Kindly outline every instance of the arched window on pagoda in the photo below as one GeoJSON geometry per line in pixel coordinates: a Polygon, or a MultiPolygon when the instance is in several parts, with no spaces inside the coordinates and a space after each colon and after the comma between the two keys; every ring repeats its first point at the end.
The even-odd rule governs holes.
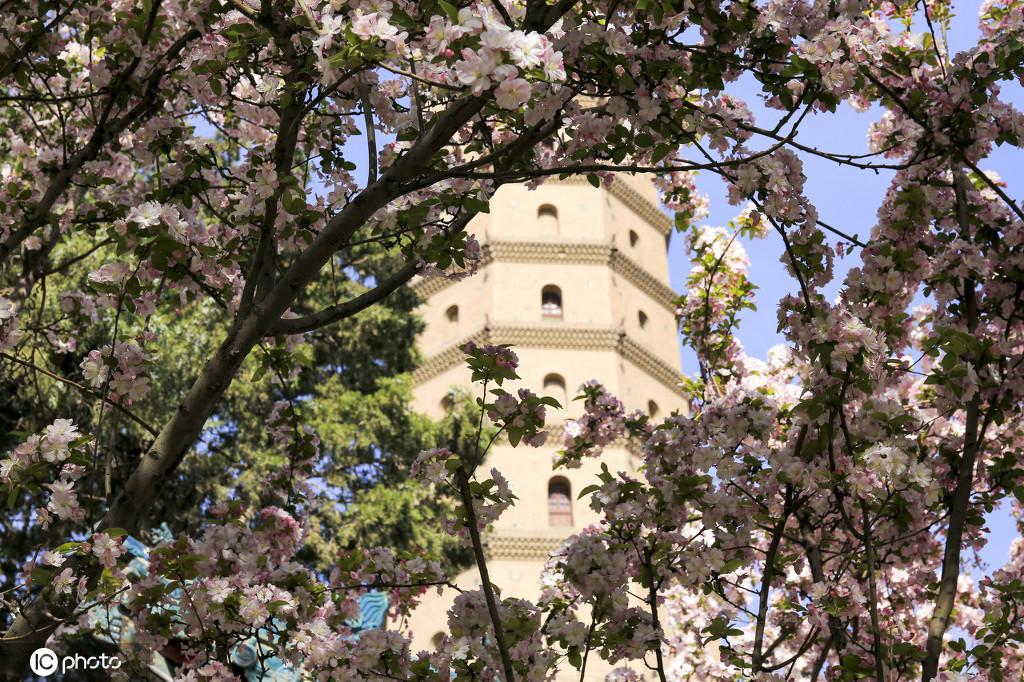
{"type": "Polygon", "coordinates": [[[563,314],[562,293],[560,287],[553,285],[548,285],[543,288],[541,293],[542,303],[541,309],[543,318],[562,318],[563,314]]]}
{"type": "Polygon", "coordinates": [[[566,383],[563,377],[557,374],[548,374],[543,381],[543,395],[552,397],[559,401],[563,409],[567,403],[567,396],[566,383]]]}
{"type": "Polygon", "coordinates": [[[539,226],[543,234],[557,234],[559,230],[559,222],[557,209],[553,205],[545,204],[538,208],[537,218],[539,226]]]}
{"type": "Polygon", "coordinates": [[[548,499],[549,525],[553,527],[573,527],[571,488],[569,482],[566,478],[559,476],[551,478],[548,485],[548,499]]]}
{"type": "Polygon", "coordinates": [[[445,320],[446,332],[449,336],[453,334],[458,330],[459,322],[459,307],[456,305],[451,305],[445,312],[445,320]]]}

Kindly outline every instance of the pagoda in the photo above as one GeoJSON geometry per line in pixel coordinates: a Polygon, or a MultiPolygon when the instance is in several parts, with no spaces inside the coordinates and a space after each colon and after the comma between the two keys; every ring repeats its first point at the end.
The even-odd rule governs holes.
{"type": "MultiPolygon", "coordinates": [[[[502,187],[492,199],[489,213],[478,215],[468,228],[482,244],[482,258],[477,275],[460,280],[437,278],[419,280],[412,286],[425,301],[419,311],[426,324],[418,344],[424,360],[414,376],[414,407],[435,418],[443,417],[452,387],[469,387],[469,376],[459,347],[469,339],[479,344],[511,344],[519,358],[522,381],[506,388],[511,391],[520,386],[557,398],[565,409],[547,412],[553,434],[546,446],[537,449],[496,443],[482,469],[498,468],[518,499],[485,534],[490,576],[503,595],[535,600],[541,592],[540,575],[549,556],[570,536],[599,520],[585,500],[576,500],[580,490],[594,482],[603,462],[612,471],[635,471],[641,461],[629,442],[615,443],[598,459],[587,459],[578,470],[553,470],[553,455],[561,445],[561,423],[580,414],[581,404],[572,400],[581,384],[596,378],[624,402],[627,411],[642,410],[655,417],[685,408],[680,389],[679,347],[674,310],[677,295],[669,286],[667,250],[673,223],[659,208],[657,192],[648,179],[620,175],[608,186],[593,187],[584,177],[548,182],[533,190],[519,184],[502,187]]],[[[451,589],[427,596],[408,622],[414,651],[433,647],[447,631],[446,613],[456,593],[451,589]]],[[[468,568],[453,581],[465,590],[479,587],[477,567],[468,568]]],[[[608,667],[589,666],[587,679],[603,679],[608,667]]]]}

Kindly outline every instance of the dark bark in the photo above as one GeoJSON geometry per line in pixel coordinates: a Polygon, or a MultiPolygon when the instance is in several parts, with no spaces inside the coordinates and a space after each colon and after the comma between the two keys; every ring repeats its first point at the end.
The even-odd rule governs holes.
{"type": "MultiPolygon", "coordinates": [[[[976,392],[966,407],[963,451],[957,472],[957,482],[950,505],[950,516],[943,556],[941,575],[932,618],[929,623],[925,658],[922,665],[922,682],[928,682],[936,677],[944,643],[944,635],[949,626],[952,612],[955,605],[964,529],[974,480],[974,470],[979,447],[979,436],[980,396],[976,392]]],[[[962,171],[954,171],[954,185],[958,223],[962,237],[970,240],[969,209],[967,199],[967,180],[962,171]]],[[[962,298],[966,327],[973,335],[978,325],[978,313],[974,279],[965,278],[962,298]]]]}

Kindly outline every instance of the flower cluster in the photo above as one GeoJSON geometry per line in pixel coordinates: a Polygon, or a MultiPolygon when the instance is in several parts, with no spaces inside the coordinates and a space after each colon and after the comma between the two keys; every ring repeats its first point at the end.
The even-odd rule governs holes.
{"type": "Polygon", "coordinates": [[[19,322],[17,317],[18,307],[10,300],[0,296],[0,351],[6,351],[16,346],[23,337],[23,333],[19,327],[19,322]]]}
{"type": "MultiPolygon", "coordinates": [[[[475,471],[475,466],[445,448],[422,451],[412,466],[411,474],[420,478],[429,485],[445,486],[459,495],[468,494],[478,530],[484,530],[500,517],[503,512],[513,505],[516,498],[503,475],[495,467],[490,470],[491,478],[482,481],[470,480],[470,471],[475,471]]],[[[466,540],[469,536],[469,520],[465,509],[444,515],[443,522],[445,531],[466,540]]]]}
{"type": "Polygon", "coordinates": [[[528,389],[520,388],[515,396],[501,389],[495,389],[490,392],[496,396],[493,402],[485,403],[484,407],[489,418],[506,433],[510,443],[514,446],[521,441],[533,447],[541,447],[546,441],[548,433],[541,430],[545,424],[546,407],[560,408],[558,401],[550,397],[539,397],[528,389]]]}
{"type": "Polygon", "coordinates": [[[433,27],[438,33],[438,44],[450,50],[465,42],[465,36],[473,36],[479,48],[463,47],[458,54],[462,57],[454,62],[454,72],[450,82],[468,86],[474,95],[479,96],[490,88],[495,87],[495,100],[498,106],[507,109],[516,109],[526,104],[531,95],[531,83],[521,76],[538,70],[545,80],[559,81],[565,78],[562,55],[554,49],[548,37],[542,34],[510,29],[495,13],[487,12],[478,14],[465,7],[459,12],[458,23],[447,27],[436,21],[433,27]]]}
{"type": "Polygon", "coordinates": [[[369,589],[389,590],[395,613],[409,612],[418,594],[442,578],[436,564],[419,559],[401,560],[385,550],[357,551],[338,558],[338,565],[325,582],[295,559],[306,533],[302,523],[280,508],[269,507],[251,515],[241,508],[221,505],[213,510],[215,518],[198,539],[170,541],[151,551],[147,575],[135,582],[119,601],[138,625],[146,625],[147,636],[134,642],[134,653],[145,661],[172,637],[185,640],[183,675],[205,680],[212,669],[221,670],[223,662],[211,655],[209,647],[215,644],[231,649],[236,642],[256,638],[261,661],[275,655],[306,674],[330,676],[345,670],[371,671],[380,665],[393,665],[388,653],[407,646],[400,634],[388,632],[365,633],[358,641],[351,636],[352,619],[359,614],[358,598],[369,589]],[[405,586],[423,584],[420,590],[392,590],[390,586],[405,586]]]}
{"type": "MultiPolygon", "coordinates": [[[[720,377],[727,377],[732,373],[734,364],[741,355],[741,347],[734,333],[740,312],[751,307],[750,296],[753,286],[746,276],[749,260],[739,239],[740,235],[763,236],[763,222],[754,211],[747,209],[731,225],[731,230],[709,227],[693,227],[687,236],[686,249],[694,265],[689,274],[687,292],[677,303],[676,314],[680,330],[689,344],[697,350],[704,383],[713,383],[720,377]]],[[[697,394],[704,392],[695,386],[689,390],[697,394]]]]}
{"type": "Polygon", "coordinates": [[[122,400],[128,404],[136,402],[144,397],[151,390],[146,368],[153,363],[153,358],[148,354],[135,342],[117,342],[114,346],[106,345],[101,348],[90,351],[81,364],[82,373],[89,386],[95,389],[109,387],[110,399],[118,402],[122,400]]]}
{"type": "Polygon", "coordinates": [[[492,381],[500,386],[505,380],[514,380],[519,378],[516,372],[519,361],[517,356],[508,345],[486,345],[481,347],[471,340],[460,346],[459,350],[468,357],[466,361],[472,372],[471,377],[472,381],[492,381]]]}
{"type": "Polygon", "coordinates": [[[67,419],[57,419],[39,434],[33,435],[10,451],[0,463],[0,482],[6,486],[40,486],[49,491],[49,500],[46,507],[35,510],[37,521],[44,525],[49,524],[53,516],[78,523],[84,519],[84,510],[80,507],[74,483],[86,472],[85,466],[90,460],[84,456],[83,448],[91,439],[82,435],[74,423],[67,419]],[[57,467],[58,476],[57,480],[48,480],[47,472],[53,471],[53,467],[57,467]]]}
{"type": "Polygon", "coordinates": [[[859,494],[870,496],[880,494],[883,489],[879,482],[890,488],[899,488],[911,485],[927,488],[932,480],[931,472],[925,464],[911,457],[901,448],[884,444],[876,444],[863,453],[861,458],[866,471],[858,471],[851,479],[851,485],[859,494]],[[868,474],[863,476],[857,474],[868,474]]]}
{"type": "Polygon", "coordinates": [[[566,421],[563,428],[563,442],[564,448],[557,456],[556,463],[571,468],[580,466],[583,457],[594,457],[599,455],[604,447],[624,435],[626,426],[626,416],[623,404],[595,380],[582,385],[579,390],[584,400],[584,415],[578,418],[566,421]]]}

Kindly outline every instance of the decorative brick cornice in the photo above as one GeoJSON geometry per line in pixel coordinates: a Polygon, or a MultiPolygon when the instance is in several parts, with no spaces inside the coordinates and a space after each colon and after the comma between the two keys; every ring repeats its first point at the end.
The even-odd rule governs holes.
{"type": "Polygon", "coordinates": [[[484,550],[488,559],[499,559],[525,561],[546,560],[567,540],[568,534],[563,537],[547,535],[518,535],[497,531],[489,533],[484,536],[484,550]]]}
{"type": "Polygon", "coordinates": [[[676,300],[680,297],[671,287],[667,286],[626,256],[621,251],[613,250],[610,261],[612,271],[622,276],[658,303],[674,312],[676,300]]]}
{"type": "Polygon", "coordinates": [[[681,372],[655,356],[634,340],[624,336],[618,350],[621,355],[676,392],[681,393],[680,385],[681,381],[681,372]]]}
{"type": "Polygon", "coordinates": [[[463,360],[465,354],[458,348],[469,340],[480,345],[492,343],[487,328],[480,330],[456,343],[449,346],[440,352],[424,360],[413,373],[414,382],[421,383],[440,374],[450,367],[457,365],[463,360]]]}
{"type": "MultiPolygon", "coordinates": [[[[548,436],[545,447],[551,447],[557,450],[563,448],[564,432],[564,426],[568,418],[558,422],[551,421],[549,417],[544,430],[548,432],[548,436]]],[[[644,455],[641,443],[635,438],[626,436],[618,438],[602,448],[607,451],[608,450],[618,448],[624,449],[638,459],[642,459],[644,455]]],[[[549,410],[548,415],[552,415],[549,410]]]]}
{"type": "MultiPolygon", "coordinates": [[[[612,196],[618,199],[640,217],[656,229],[664,236],[670,234],[673,228],[673,221],[661,211],[658,205],[644,197],[641,193],[629,186],[626,182],[616,180],[611,183],[608,189],[612,196]]],[[[585,176],[575,175],[564,179],[556,179],[547,181],[553,184],[590,185],[589,181],[585,176]]]]}
{"type": "MultiPolygon", "coordinates": [[[[483,245],[481,267],[496,261],[535,263],[608,264],[612,271],[624,278],[665,308],[674,311],[675,302],[678,297],[675,291],[663,283],[623,253],[609,244],[589,242],[509,241],[483,245]]],[[[427,298],[439,292],[451,284],[453,280],[437,277],[429,279],[418,279],[411,286],[420,297],[427,298]]]]}
{"type": "Polygon", "coordinates": [[[484,246],[487,262],[494,260],[511,262],[532,263],[565,262],[573,264],[608,264],[613,250],[609,244],[601,242],[518,241],[495,241],[484,246]]]}
{"type": "Polygon", "coordinates": [[[617,347],[622,333],[618,328],[598,326],[567,326],[558,322],[550,324],[540,325],[528,325],[495,323],[490,329],[491,343],[509,344],[528,347],[585,350],[593,350],[612,349],[617,347]]]}
{"type": "Polygon", "coordinates": [[[588,350],[613,350],[674,391],[679,393],[680,372],[628,337],[622,329],[613,327],[566,326],[561,324],[541,325],[506,325],[498,323],[483,328],[425,360],[413,374],[414,381],[419,384],[429,380],[461,362],[462,354],[458,347],[468,340],[481,344],[511,344],[525,347],[588,350]]]}
{"type": "Polygon", "coordinates": [[[413,280],[410,285],[413,291],[421,298],[426,299],[441,291],[451,284],[451,280],[439,277],[426,278],[428,279],[418,278],[413,280]]]}

